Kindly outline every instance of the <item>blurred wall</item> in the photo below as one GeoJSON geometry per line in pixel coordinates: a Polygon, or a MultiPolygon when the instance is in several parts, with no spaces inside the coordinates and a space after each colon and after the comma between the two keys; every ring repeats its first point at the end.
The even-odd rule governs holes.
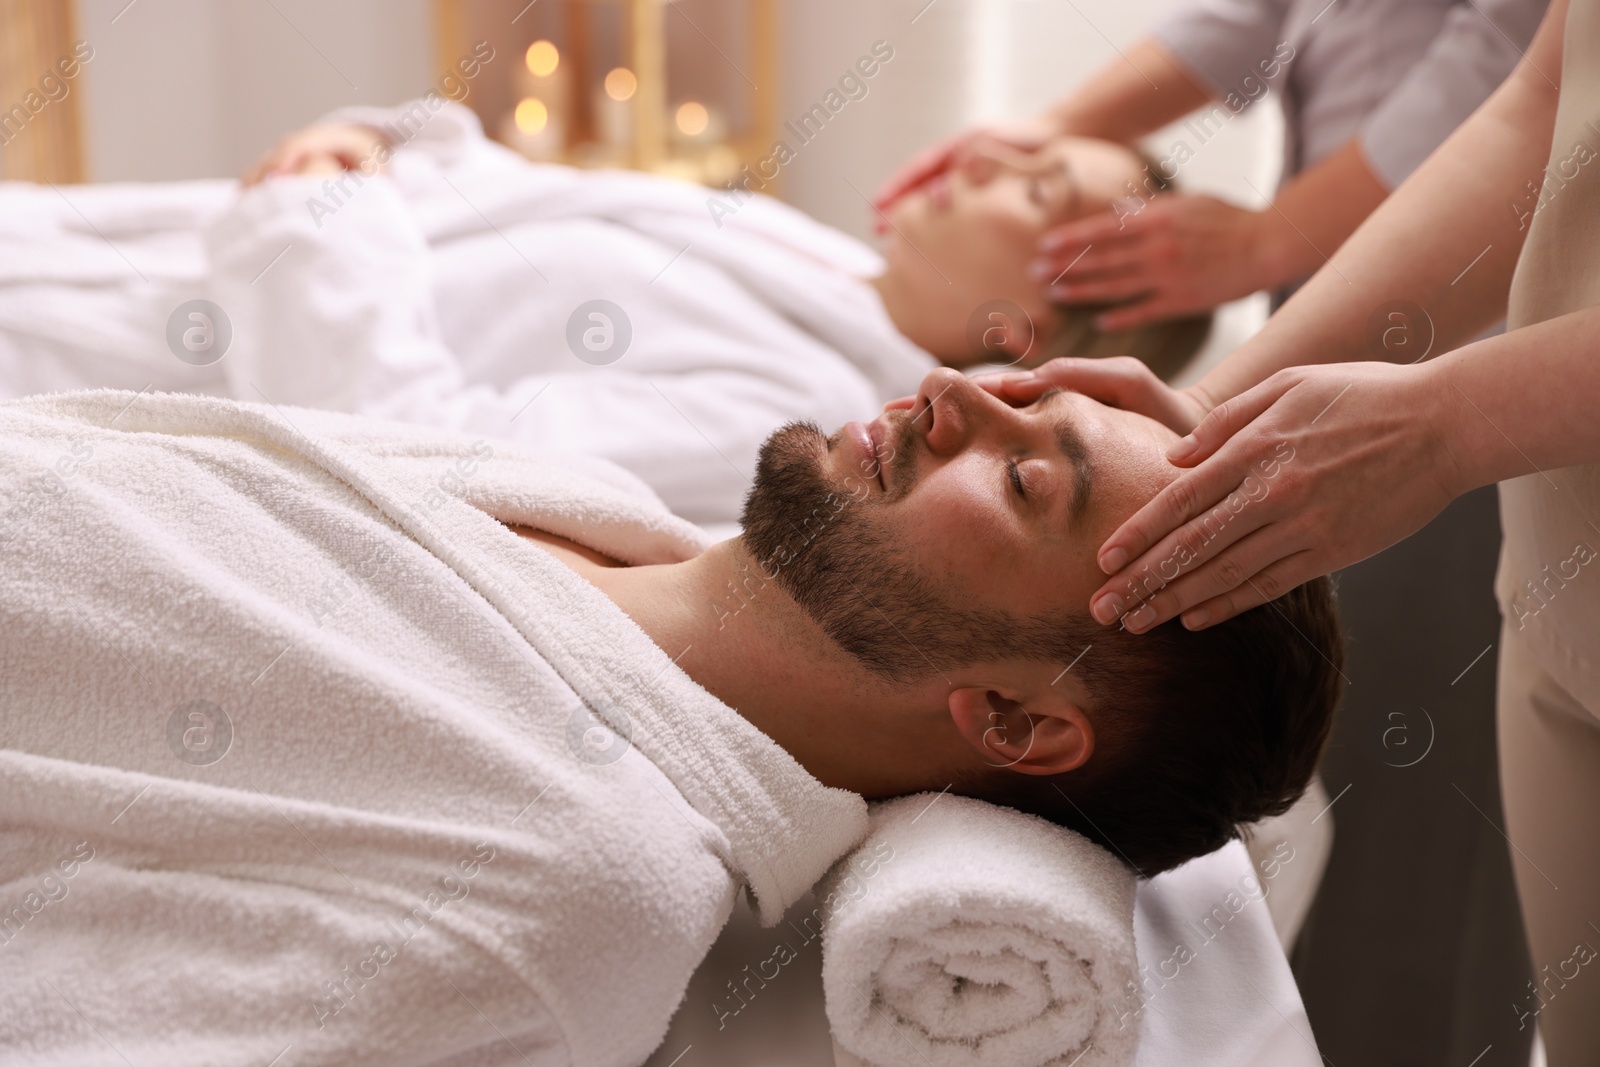
{"type": "MultiPolygon", "coordinates": [[[[77,0],[77,32],[96,49],[83,74],[84,123],[90,181],[153,180],[236,175],[284,133],[343,103],[392,103],[422,93],[435,79],[431,0],[133,0],[77,0]]],[[[866,196],[899,161],[944,133],[981,119],[1028,113],[1061,96],[1139,37],[1171,0],[824,0],[786,0],[782,17],[782,118],[794,118],[818,102],[855,60],[881,39],[894,48],[894,58],[868,83],[869,95],[848,105],[784,170],[782,195],[823,220],[864,237],[871,231],[866,196]]],[[[1230,125],[1183,169],[1190,187],[1253,202],[1250,185],[1269,190],[1276,164],[1276,109],[1263,106],[1230,125]]],[[[1151,143],[1162,149],[1172,140],[1156,134],[1151,143]]]]}
{"type": "Polygon", "coordinates": [[[84,67],[83,104],[89,181],[155,180],[236,176],[287,131],[307,123],[332,107],[353,103],[398,101],[424,92],[435,77],[430,0],[133,0],[76,0],[77,33],[95,48],[94,59],[84,67]]]}

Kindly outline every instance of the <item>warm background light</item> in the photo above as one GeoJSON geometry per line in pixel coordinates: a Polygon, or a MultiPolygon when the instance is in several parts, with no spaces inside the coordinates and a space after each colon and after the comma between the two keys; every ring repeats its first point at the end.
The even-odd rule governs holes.
{"type": "Polygon", "coordinates": [[[694,101],[689,101],[679,106],[676,112],[676,125],[681,132],[689,137],[697,136],[705,130],[709,121],[709,115],[704,105],[694,101]]]}
{"type": "Polygon", "coordinates": [[[530,97],[520,101],[515,110],[514,119],[518,130],[525,134],[536,134],[543,130],[547,124],[549,115],[546,105],[538,99],[530,97]]]}
{"type": "Polygon", "coordinates": [[[624,67],[617,67],[606,74],[604,81],[604,87],[607,94],[612,100],[625,101],[633,96],[637,88],[637,79],[632,71],[624,67]]]}
{"type": "Polygon", "coordinates": [[[537,76],[544,77],[554,72],[559,64],[560,56],[557,48],[550,40],[538,40],[528,47],[525,58],[526,65],[530,72],[537,76]]]}

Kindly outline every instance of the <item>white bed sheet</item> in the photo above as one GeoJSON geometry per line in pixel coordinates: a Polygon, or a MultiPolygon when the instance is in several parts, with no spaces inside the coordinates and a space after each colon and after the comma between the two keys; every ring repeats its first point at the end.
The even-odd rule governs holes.
{"type": "MultiPolygon", "coordinates": [[[[1136,908],[1136,934],[1140,963],[1154,974],[1179,940],[1190,947],[1193,958],[1147,1000],[1135,1019],[1143,1028],[1136,1067],[1313,1067],[1321,1064],[1306,1013],[1259,886],[1273,883],[1260,875],[1243,845],[1237,842],[1140,887],[1136,908]],[[1213,938],[1203,943],[1196,926],[1217,907],[1231,916],[1225,924],[1213,918],[1213,938]]],[[[803,942],[801,930],[786,923],[763,930],[742,906],[696,973],[666,1040],[644,1067],[846,1067],[848,1057],[835,1058],[823,1006],[819,939],[803,942]],[[745,969],[770,958],[778,941],[788,941],[795,958],[745,1006],[734,999],[728,984],[746,979],[745,969]]],[[[795,916],[806,915],[814,905],[808,896],[796,905],[795,916]]]]}
{"type": "Polygon", "coordinates": [[[1261,890],[1271,891],[1272,879],[1253,865],[1243,843],[1236,842],[1147,883],[1139,888],[1135,913],[1136,942],[1142,973],[1175,975],[1148,995],[1141,1014],[1142,1036],[1136,1067],[1313,1067],[1322,1063],[1301,999],[1261,890]],[[1180,942],[1191,951],[1191,960],[1161,969],[1180,942]]]}

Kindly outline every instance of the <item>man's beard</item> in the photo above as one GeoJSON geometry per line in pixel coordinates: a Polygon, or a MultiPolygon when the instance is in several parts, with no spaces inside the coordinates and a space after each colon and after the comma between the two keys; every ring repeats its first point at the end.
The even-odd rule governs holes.
{"type": "MultiPolygon", "coordinates": [[[[822,468],[828,440],[813,423],[791,423],[772,434],[761,448],[754,482],[742,513],[743,539],[764,578],[775,581],[827,635],[870,672],[899,683],[916,680],[969,660],[970,626],[983,625],[989,614],[954,610],[933,583],[896,550],[894,533],[880,502],[869,495],[878,473],[861,473],[841,487],[830,484],[822,468]]],[[[920,442],[907,421],[894,424],[888,501],[904,496],[915,479],[914,452],[920,442]]]]}

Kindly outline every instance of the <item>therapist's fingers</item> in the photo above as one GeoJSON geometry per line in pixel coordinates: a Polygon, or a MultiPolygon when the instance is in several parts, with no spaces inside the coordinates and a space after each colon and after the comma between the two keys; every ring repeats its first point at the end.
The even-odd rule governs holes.
{"type": "Polygon", "coordinates": [[[1299,376],[1292,370],[1278,372],[1250,390],[1219,403],[1208,412],[1189,433],[1168,447],[1167,459],[1178,466],[1195,466],[1214,454],[1246,426],[1253,422],[1280,400],[1299,380],[1299,376]]]}
{"type": "MultiPolygon", "coordinates": [[[[1033,152],[1046,143],[1055,131],[1051,121],[1040,119],[1016,121],[964,129],[942,139],[915,155],[887,178],[873,194],[872,203],[877,211],[884,212],[904,195],[954,166],[966,152],[1000,146],[1012,151],[1033,152]]],[[[880,217],[879,231],[885,228],[880,217]]]]}
{"type": "Polygon", "coordinates": [[[974,384],[1014,406],[1021,406],[1032,403],[1058,387],[1039,377],[1032,371],[986,373],[973,376],[971,380],[974,384]]]}
{"type": "MultiPolygon", "coordinates": [[[[1272,519],[1274,510],[1267,501],[1252,504],[1252,492],[1244,483],[1247,471],[1219,460],[1178,477],[1121,527],[1101,550],[1099,565],[1112,577],[1091,597],[1090,612],[1102,625],[1114,622],[1176,581],[1183,574],[1215,559],[1232,545],[1256,531],[1272,519]]],[[[1237,586],[1248,574],[1245,558],[1236,557],[1232,563],[1220,568],[1219,579],[1237,586]]],[[[1148,625],[1158,624],[1196,601],[1176,603],[1169,597],[1148,625]]],[[[1257,571],[1274,560],[1262,559],[1257,571]]]]}
{"type": "Polygon", "coordinates": [[[1143,241],[1119,239],[1113,242],[1096,244],[1074,251],[1077,246],[1069,246],[1067,255],[1059,254],[1038,257],[1029,264],[1028,270],[1031,278],[1047,285],[1066,284],[1097,277],[1147,270],[1150,260],[1150,252],[1143,241]]]}
{"type": "Polygon", "coordinates": [[[1273,599],[1315,575],[1313,557],[1292,541],[1293,535],[1280,523],[1270,523],[1258,527],[1219,551],[1204,566],[1194,565],[1174,579],[1147,592],[1139,602],[1126,599],[1120,616],[1107,615],[1133,633],[1142,633],[1180,615],[1188,629],[1201,629],[1273,599]]]}
{"type": "Polygon", "coordinates": [[[1107,209],[1053,228],[1042,235],[1038,243],[1039,251],[1046,255],[1060,255],[1066,251],[1144,232],[1145,224],[1139,216],[1132,216],[1107,209]]]}
{"type": "MultiPolygon", "coordinates": [[[[919,152],[885,179],[873,195],[872,204],[876,211],[885,212],[906,194],[949,168],[957,149],[973,136],[973,130],[964,130],[948,136],[919,152]]],[[[877,222],[880,231],[887,227],[880,216],[877,222]]]]}
{"type": "Polygon", "coordinates": [[[1166,486],[1107,538],[1096,556],[1102,571],[1112,576],[1090,604],[1095,618],[1120,616],[1130,604],[1177,578],[1178,574],[1206,560],[1268,519],[1273,508],[1257,504],[1243,523],[1233,520],[1256,493],[1253,471],[1243,446],[1229,450],[1225,443],[1235,431],[1268,410],[1292,384],[1292,378],[1279,374],[1246,393],[1222,403],[1196,425],[1210,424],[1207,451],[1199,453],[1195,431],[1171,445],[1167,458],[1176,465],[1198,465],[1166,486]],[[1104,609],[1095,606],[1102,595],[1119,594],[1120,600],[1107,600],[1104,609]],[[1219,508],[1226,512],[1212,527],[1203,528],[1219,508]],[[1209,457],[1210,462],[1201,463],[1195,456],[1209,457]]]}
{"type": "Polygon", "coordinates": [[[1091,613],[1100,622],[1127,618],[1127,628],[1139,633],[1182,613],[1190,627],[1206,626],[1285,592],[1296,583],[1364,559],[1415,532],[1472,483],[1463,477],[1448,437],[1453,401],[1432,365],[1398,366],[1382,363],[1349,363],[1295,368],[1273,376],[1253,390],[1217,408],[1215,419],[1191,439],[1209,452],[1193,468],[1180,474],[1107,539],[1096,560],[1111,577],[1091,598],[1091,613]]]}
{"type": "Polygon", "coordinates": [[[1123,274],[1102,276],[1083,280],[1063,281],[1049,287],[1046,293],[1053,301],[1066,304],[1095,304],[1127,300],[1149,294],[1154,287],[1148,273],[1131,271],[1123,274]]]}
{"type": "Polygon", "coordinates": [[[974,383],[1015,405],[1030,403],[1053,389],[1069,389],[1107,405],[1150,417],[1180,434],[1192,429],[1205,413],[1206,404],[1191,391],[1174,389],[1159,378],[1140,360],[1127,356],[1092,358],[1062,357],[1050,360],[1029,371],[979,375],[973,379],[974,383]]]}
{"type": "MultiPolygon", "coordinates": [[[[1213,460],[1183,474],[1163,488],[1106,539],[1096,556],[1102,571],[1116,579],[1128,579],[1139,564],[1153,565],[1172,555],[1185,569],[1194,560],[1205,558],[1248,530],[1238,531],[1221,545],[1204,540],[1183,552],[1177,543],[1193,521],[1209,512],[1241,487],[1250,472],[1247,462],[1233,460],[1226,451],[1213,460]]],[[[1164,581],[1174,580],[1176,572],[1161,575],[1164,581]]]]}
{"type": "Polygon", "coordinates": [[[1290,590],[1321,575],[1323,570],[1317,565],[1315,552],[1302,550],[1279,560],[1246,580],[1244,584],[1181,611],[1181,623],[1189,630],[1205,629],[1275,599],[1290,590]]]}

